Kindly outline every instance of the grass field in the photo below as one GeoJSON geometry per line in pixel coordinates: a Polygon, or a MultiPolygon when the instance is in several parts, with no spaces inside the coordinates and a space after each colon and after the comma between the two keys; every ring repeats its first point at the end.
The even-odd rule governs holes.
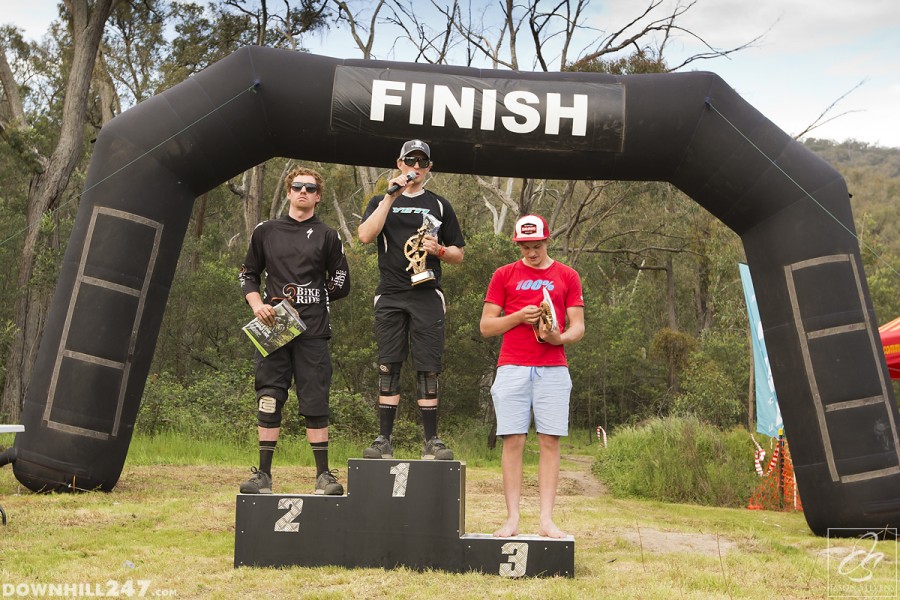
{"type": "MultiPolygon", "coordinates": [[[[281,569],[233,568],[235,494],[251,463],[245,451],[207,443],[193,449],[189,439],[136,439],[121,478],[114,492],[71,495],[36,495],[21,489],[10,468],[0,469],[0,503],[10,516],[8,526],[0,528],[0,598],[66,591],[39,585],[70,586],[68,596],[211,598],[259,597],[280,598],[781,598],[878,597],[897,598],[897,543],[830,540],[812,535],[801,514],[714,508],[612,498],[590,472],[593,448],[569,447],[562,465],[556,520],[576,541],[574,578],[512,579],[476,573],[456,574],[433,571],[291,567],[281,569]],[[859,581],[868,569],[874,576],[868,581],[859,581]]],[[[481,466],[466,465],[466,533],[489,533],[501,524],[504,513],[499,468],[488,462],[481,466]]],[[[312,466],[286,466],[301,463],[302,448],[294,457],[288,449],[275,457],[275,492],[308,493],[314,487],[312,466]]],[[[527,462],[522,534],[534,534],[537,527],[537,496],[534,461],[527,462]]],[[[346,450],[336,449],[333,462],[346,483],[346,450]]]]}

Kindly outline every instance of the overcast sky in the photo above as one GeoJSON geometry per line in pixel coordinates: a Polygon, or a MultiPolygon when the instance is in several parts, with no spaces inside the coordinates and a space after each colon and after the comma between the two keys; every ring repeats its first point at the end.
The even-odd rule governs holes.
{"type": "MultiPolygon", "coordinates": [[[[723,49],[739,45],[764,32],[765,37],[758,45],[728,57],[694,63],[686,69],[708,70],[719,74],[740,95],[788,134],[797,135],[813,122],[829,105],[848,92],[831,114],[847,113],[811,132],[811,136],[842,141],[850,139],[900,149],[900,0],[701,0],[679,21],[683,27],[701,35],[712,46],[723,49]]],[[[56,0],[0,0],[0,24],[15,24],[31,39],[41,38],[56,15],[56,0]]],[[[592,0],[593,24],[601,32],[630,20],[645,3],[638,0],[592,0]]],[[[359,53],[352,44],[333,35],[303,41],[314,52],[340,58],[359,58],[359,53]]],[[[689,38],[683,37],[671,44],[665,54],[672,65],[682,52],[685,56],[699,50],[688,44],[689,38]]],[[[405,60],[398,56],[379,56],[393,60],[405,60]]],[[[663,0],[671,5],[677,0],[663,0]]]]}

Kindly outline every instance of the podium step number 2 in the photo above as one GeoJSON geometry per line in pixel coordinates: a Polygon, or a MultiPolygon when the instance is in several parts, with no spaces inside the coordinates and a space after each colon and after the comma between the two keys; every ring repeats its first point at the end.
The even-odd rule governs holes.
{"type": "Polygon", "coordinates": [[[536,536],[496,538],[488,534],[465,534],[465,464],[458,461],[350,459],[348,469],[348,494],[344,496],[300,495],[238,495],[236,501],[235,554],[234,565],[263,567],[336,565],[351,568],[392,568],[435,569],[453,572],[477,571],[507,577],[574,576],[574,537],[555,539],[536,536]]]}

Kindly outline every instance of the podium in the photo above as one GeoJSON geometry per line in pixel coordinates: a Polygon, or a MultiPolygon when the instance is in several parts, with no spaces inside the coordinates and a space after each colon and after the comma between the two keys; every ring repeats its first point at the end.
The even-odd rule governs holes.
{"type": "Polygon", "coordinates": [[[347,496],[239,494],[236,499],[234,567],[251,566],[263,567],[336,565],[352,568],[386,568],[407,567],[419,570],[432,569],[454,572],[476,571],[508,577],[574,576],[574,537],[558,539],[530,536],[496,538],[488,534],[465,534],[465,464],[459,461],[376,459],[350,459],[348,467],[347,496]]]}

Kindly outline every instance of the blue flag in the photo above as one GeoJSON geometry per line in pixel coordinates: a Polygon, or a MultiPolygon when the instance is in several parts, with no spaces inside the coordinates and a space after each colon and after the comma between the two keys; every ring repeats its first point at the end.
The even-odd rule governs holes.
{"type": "Polygon", "coordinates": [[[739,262],[739,269],[748,312],[754,362],[754,371],[756,402],[757,426],[757,432],[776,438],[783,427],[782,415],[779,408],[773,380],[767,354],[763,331],[753,286],[748,265],[739,262]]]}

